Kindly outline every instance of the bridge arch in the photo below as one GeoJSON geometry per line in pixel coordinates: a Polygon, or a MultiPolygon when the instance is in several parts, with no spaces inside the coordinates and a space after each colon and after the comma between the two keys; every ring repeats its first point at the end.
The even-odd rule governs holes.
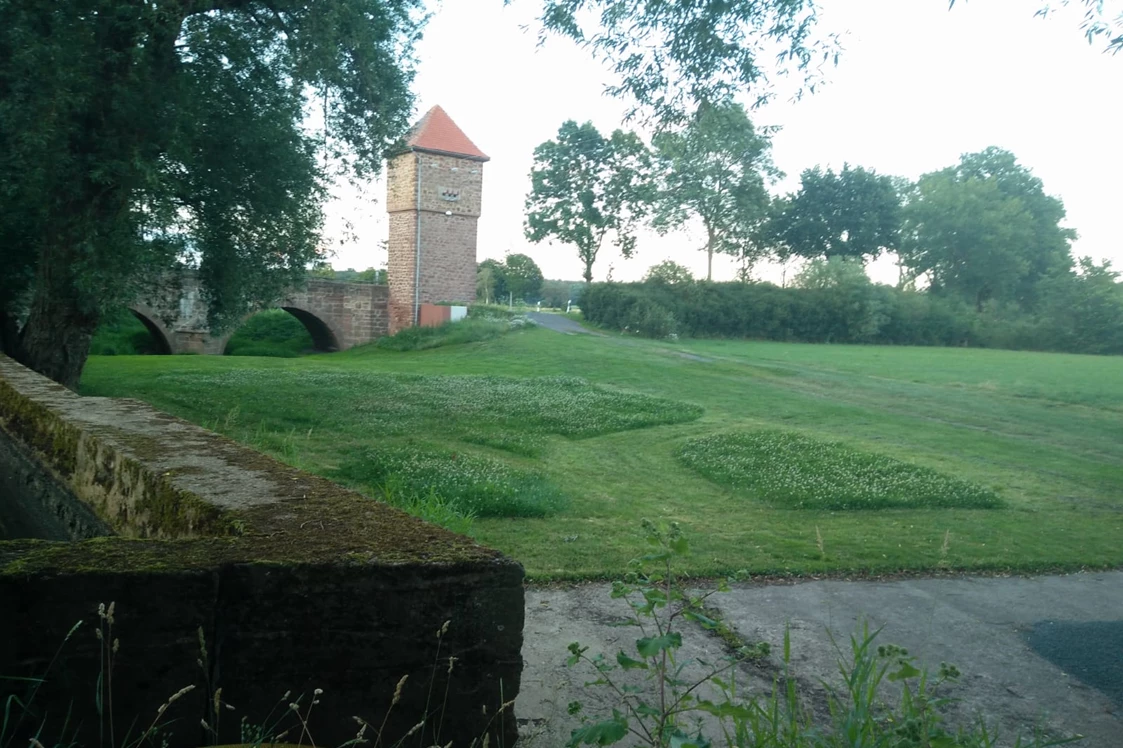
{"type": "Polygon", "coordinates": [[[300,321],[313,339],[314,348],[318,351],[333,352],[341,350],[340,337],[330,324],[320,317],[309,311],[298,307],[283,305],[279,307],[300,321]]]}
{"type": "Polygon", "coordinates": [[[216,353],[225,354],[230,340],[248,321],[258,314],[273,309],[285,311],[301,323],[311,338],[314,350],[322,352],[333,352],[341,350],[339,335],[332,325],[316,314],[300,307],[286,304],[275,306],[267,307],[246,315],[232,328],[225,332],[219,340],[219,344],[215,349],[216,353]]]}
{"type": "Polygon", "coordinates": [[[151,335],[159,354],[168,355],[176,352],[173,347],[173,337],[154,310],[143,304],[133,304],[127,308],[145,327],[151,335]]]}

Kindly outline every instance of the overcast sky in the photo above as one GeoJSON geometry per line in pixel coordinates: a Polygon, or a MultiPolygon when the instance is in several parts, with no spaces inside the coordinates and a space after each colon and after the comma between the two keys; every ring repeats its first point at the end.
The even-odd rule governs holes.
{"type": "MultiPolygon", "coordinates": [[[[1078,7],[1044,20],[1034,17],[1035,0],[961,0],[949,12],[947,0],[823,0],[821,29],[845,33],[839,65],[827,71],[828,84],[796,103],[786,95],[753,114],[754,122],[782,127],[773,142],[774,162],[787,176],[773,191],[794,191],[801,170],[818,165],[840,168],[844,162],[911,179],[955,163],[960,155],[994,145],[1010,150],[1044,182],[1046,191],[1064,200],[1070,226],[1079,232],[1073,255],[1110,259],[1123,270],[1123,240],[1116,231],[1123,195],[1123,55],[1112,56],[1087,43],[1078,29],[1078,7]]],[[[437,6],[418,50],[417,115],[439,103],[491,160],[484,168],[483,214],[479,222],[479,260],[522,251],[537,260],[547,278],[580,279],[582,266],[571,246],[527,243],[523,236],[523,210],[534,146],[554,136],[564,119],[591,120],[604,132],[620,126],[625,106],[601,93],[610,74],[572,43],[555,38],[539,49],[533,23],[536,0],[517,0],[505,9],[501,0],[455,0],[437,6]]],[[[327,240],[337,249],[335,268],[385,266],[386,256],[378,247],[386,235],[384,182],[373,182],[362,191],[340,187],[328,210],[327,240]]],[[[595,279],[638,280],[652,264],[671,258],[704,277],[705,259],[697,229],[669,235],[641,234],[635,258],[625,261],[610,246],[603,249],[594,269],[595,279]]],[[[870,268],[875,281],[895,282],[897,272],[884,260],[870,268]]],[[[731,259],[715,258],[715,280],[732,279],[735,267],[731,259]]],[[[757,276],[779,281],[781,269],[761,266],[757,276]]]]}

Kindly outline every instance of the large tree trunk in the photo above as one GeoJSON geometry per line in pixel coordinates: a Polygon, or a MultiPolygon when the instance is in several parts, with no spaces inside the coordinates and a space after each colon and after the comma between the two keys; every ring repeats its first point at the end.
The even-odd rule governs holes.
{"type": "Polygon", "coordinates": [[[98,323],[98,313],[95,305],[82,305],[80,292],[70,283],[69,273],[63,272],[61,278],[47,270],[41,273],[28,318],[21,331],[18,347],[18,360],[28,367],[77,392],[83,368],[89,354],[90,343],[98,323]]]}

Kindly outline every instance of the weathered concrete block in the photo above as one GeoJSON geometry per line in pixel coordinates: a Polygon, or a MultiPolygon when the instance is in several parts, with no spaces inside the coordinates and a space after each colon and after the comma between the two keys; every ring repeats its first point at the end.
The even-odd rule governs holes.
{"type": "MultiPolygon", "coordinates": [[[[197,687],[168,710],[177,720],[169,745],[198,746],[216,688],[238,711],[223,715],[220,742],[237,742],[241,716],[259,725],[283,697],[324,689],[309,725],[318,744],[340,744],[356,735],[355,715],[381,725],[400,677],[409,675],[399,704],[390,712],[384,742],[391,743],[424,717],[444,725],[440,740],[462,746],[490,731],[492,743],[511,744],[516,736],[514,714],[492,718],[519,690],[524,597],[521,566],[496,552],[319,478],[277,462],[222,437],[133,401],[80,397],[0,356],[0,477],[26,473],[28,455],[52,486],[64,488],[109,536],[71,542],[25,538],[0,540],[0,674],[47,678],[35,700],[53,716],[71,711],[70,725],[81,743],[97,743],[99,722],[92,695],[104,662],[95,634],[98,604],[116,602],[113,637],[121,640],[113,668],[115,724],[147,726],[160,704],[187,684],[197,687]],[[198,664],[200,630],[209,650],[204,668],[198,664]],[[78,619],[85,621],[50,664],[69,630],[78,619]]],[[[23,690],[19,681],[0,681],[0,699],[23,690]]]]}

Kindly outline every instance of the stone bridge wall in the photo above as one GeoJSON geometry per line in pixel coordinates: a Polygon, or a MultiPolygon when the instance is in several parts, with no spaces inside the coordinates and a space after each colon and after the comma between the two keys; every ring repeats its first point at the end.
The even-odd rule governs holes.
{"type": "MultiPolygon", "coordinates": [[[[297,701],[306,709],[315,689],[322,689],[304,740],[335,746],[356,737],[356,715],[371,722],[366,738],[387,718],[382,744],[395,744],[431,708],[429,728],[413,738],[420,746],[439,742],[431,727],[441,720],[440,744],[463,746],[488,732],[492,745],[512,745],[516,736],[514,715],[499,708],[518,693],[522,664],[523,588],[521,567],[497,552],[270,458],[136,401],[78,396],[0,355],[0,488],[31,486],[0,496],[0,503],[20,501],[33,522],[9,520],[8,533],[38,535],[0,540],[0,703],[13,694],[24,698],[31,682],[10,679],[46,677],[31,706],[49,715],[38,738],[44,745],[99,743],[94,693],[101,667],[98,604],[115,602],[111,638],[121,643],[112,664],[113,706],[118,739],[134,720],[142,730],[173,693],[193,685],[165,714],[175,721],[167,741],[172,748],[243,742],[238,729],[244,716],[253,726],[285,714],[289,743],[302,734],[285,705],[297,701]],[[236,710],[222,710],[218,736],[204,735],[200,720],[214,724],[213,702],[216,688],[236,710]],[[398,704],[389,710],[401,676],[408,675],[398,704]],[[70,732],[60,735],[68,708],[70,732]],[[66,637],[79,619],[85,624],[66,637]]],[[[12,738],[25,741],[41,722],[31,717],[12,738]]]]}
{"type": "MultiPolygon", "coordinates": [[[[308,330],[318,351],[338,351],[371,342],[389,333],[388,286],[309,278],[307,286],[264,308],[281,308],[296,317],[308,330]]],[[[129,307],[146,326],[165,353],[192,353],[222,355],[234,329],[213,335],[208,324],[206,305],[198,277],[188,270],[147,298],[139,300],[129,307]]]]}

